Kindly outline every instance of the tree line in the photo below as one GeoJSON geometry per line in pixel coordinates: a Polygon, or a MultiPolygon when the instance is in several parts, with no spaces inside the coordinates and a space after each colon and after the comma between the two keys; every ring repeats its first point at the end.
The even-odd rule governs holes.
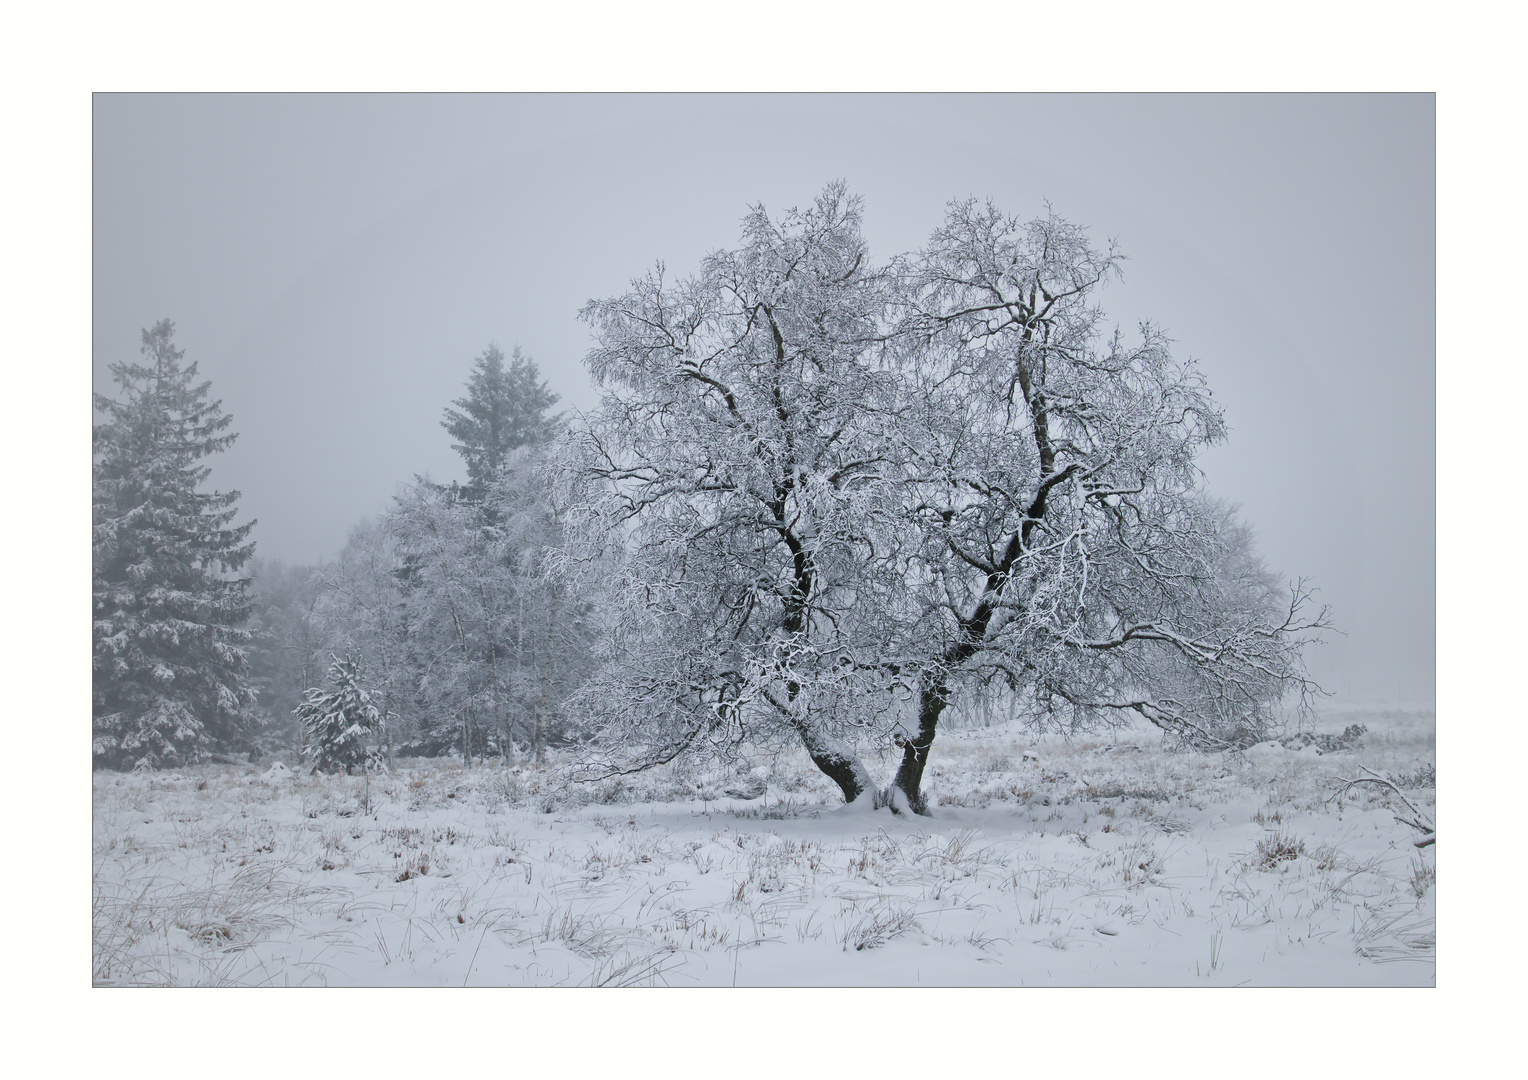
{"type": "MultiPolygon", "coordinates": [[[[1029,722],[1075,730],[1137,716],[1190,746],[1246,746],[1312,691],[1301,650],[1329,621],[1302,582],[1286,585],[1265,569],[1234,509],[1207,493],[1195,458],[1226,435],[1223,417],[1195,363],[1176,356],[1160,327],[1110,328],[1097,299],[1122,257],[1053,213],[1026,221],[974,200],[955,203],[923,249],[876,264],[861,234],[861,203],[840,183],[780,218],[754,207],[737,247],[713,252],[693,275],[672,280],[661,264],[619,296],[590,302],[581,313],[595,339],[585,364],[602,394],[598,408],[563,421],[529,359],[486,352],[444,422],[467,466],[468,483],[447,488],[417,480],[378,522],[358,528],[333,566],[258,575],[253,593],[232,574],[249,555],[247,537],[222,519],[221,607],[207,608],[208,655],[250,655],[261,701],[315,685],[328,655],[356,657],[387,749],[472,755],[540,750],[549,734],[576,743],[589,776],[773,744],[800,745],[847,798],[923,813],[922,771],[952,702],[1002,699],[1029,722]],[[895,748],[895,774],[878,783],[864,762],[872,748],[895,748]]],[[[123,630],[103,615],[103,597],[148,596],[147,582],[103,588],[103,552],[124,532],[131,500],[101,478],[116,434],[97,432],[97,760],[119,766],[143,748],[165,761],[166,729],[194,731],[197,748],[227,739],[228,723],[203,719],[210,697],[179,710],[159,705],[150,668],[119,707],[102,699],[103,669],[124,663],[123,630]]],[[[181,517],[209,522],[229,513],[235,495],[193,496],[206,466],[179,474],[181,517]]],[[[227,444],[215,406],[178,451],[193,465],[227,444]]],[[[168,344],[168,323],[145,333],[145,354],[163,365],[168,344]]],[[[235,716],[250,696],[234,679],[216,706],[235,716]]],[[[118,380],[147,378],[148,365],[122,369],[118,380]]]]}
{"type": "Polygon", "coordinates": [[[315,701],[350,702],[339,714],[367,719],[347,764],[360,764],[369,745],[382,761],[405,755],[541,755],[549,735],[560,737],[559,707],[581,675],[588,649],[585,613],[575,603],[562,605],[542,566],[559,533],[542,466],[561,421],[546,414],[555,401],[531,359],[490,346],[474,363],[465,396],[446,409],[442,423],[467,466],[467,484],[441,485],[416,476],[377,519],[357,524],[336,560],[317,566],[288,567],[256,560],[248,536],[255,523],[232,526],[238,492],[203,494],[209,459],[232,443],[229,419],[173,343],[173,325],[166,319],[143,333],[143,363],[113,366],[119,397],[96,399],[107,420],[96,428],[94,753],[100,767],[173,766],[209,757],[244,757],[288,750],[329,762],[337,739],[353,724],[313,711],[315,701]]]}

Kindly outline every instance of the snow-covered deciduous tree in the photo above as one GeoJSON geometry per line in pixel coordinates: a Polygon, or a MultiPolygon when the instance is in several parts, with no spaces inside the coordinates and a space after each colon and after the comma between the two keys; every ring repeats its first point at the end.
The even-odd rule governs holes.
{"type": "Polygon", "coordinates": [[[510,454],[519,447],[545,443],[555,431],[556,418],[544,414],[558,399],[540,378],[536,363],[515,348],[507,366],[501,349],[492,344],[474,362],[465,396],[446,409],[441,425],[457,441],[452,446],[464,459],[469,475],[468,491],[479,499],[499,474],[510,454]]]}
{"type": "Polygon", "coordinates": [[[563,449],[576,487],[568,565],[606,546],[622,559],[606,614],[603,669],[579,697],[596,731],[634,767],[791,733],[850,801],[866,795],[897,810],[927,811],[920,780],[942,714],[955,692],[978,693],[995,682],[1036,721],[1080,726],[1129,712],[1206,746],[1245,740],[1288,694],[1311,690],[1299,656],[1304,635],[1325,625],[1325,612],[1307,618],[1308,590],[1282,593],[1252,555],[1247,530],[1203,490],[1194,457],[1225,433],[1221,415],[1193,362],[1177,359],[1159,328],[1107,332],[1095,296],[1120,259],[1091,246],[1083,230],[1052,215],[1027,223],[975,202],[955,203],[924,250],[875,268],[860,237],[858,201],[835,183],[807,210],[773,221],[759,208],[746,218],[742,246],[707,257],[696,277],[669,283],[660,267],[623,296],[590,304],[583,313],[598,338],[587,365],[607,394],[563,449]],[[855,749],[868,741],[900,746],[903,758],[889,786],[877,790],[855,749]]]}
{"type": "Polygon", "coordinates": [[[513,741],[521,731],[538,761],[543,759],[548,737],[567,728],[566,702],[592,670],[590,607],[602,590],[601,582],[566,573],[562,565],[567,496],[557,488],[549,448],[526,448],[511,456],[486,494],[483,506],[487,524],[483,534],[504,588],[483,597],[485,626],[499,628],[489,639],[490,670],[505,689],[505,738],[513,741]]]}
{"type": "Polygon", "coordinates": [[[333,657],[328,674],[330,689],[310,688],[295,713],[306,737],[306,751],[319,772],[337,772],[342,770],[348,775],[354,767],[367,765],[373,732],[378,727],[379,713],[362,684],[360,669],[355,657],[333,657]]]}
{"type": "Polygon", "coordinates": [[[472,501],[453,491],[421,481],[400,494],[382,522],[399,545],[403,599],[416,671],[416,695],[422,718],[420,735],[431,749],[444,749],[448,730],[466,756],[495,750],[506,755],[522,744],[540,756],[560,704],[588,668],[584,605],[573,587],[546,574],[548,556],[560,543],[559,511],[538,450],[526,446],[508,455],[489,486],[472,501]]]}
{"type": "Polygon", "coordinates": [[[229,446],[237,436],[227,430],[232,420],[208,394],[210,383],[197,380],[197,364],[182,365],[183,351],[173,345],[173,323],[164,319],[142,334],[143,363],[115,363],[110,370],[120,392],[116,400],[97,394],[95,408],[107,418],[94,429],[93,508],[93,756],[99,766],[168,765],[192,762],[211,750],[246,750],[255,695],[246,678],[248,580],[235,575],[254,551],[248,536],[254,523],[234,524],[239,493],[202,490],[211,470],[206,460],[229,446]]]}
{"type": "Polygon", "coordinates": [[[453,746],[467,759],[486,750],[485,739],[494,740],[503,730],[503,701],[499,691],[497,645],[505,634],[501,601],[509,584],[509,569],[499,562],[480,504],[462,500],[452,490],[418,482],[399,494],[382,523],[395,539],[402,558],[400,577],[415,678],[415,696],[420,716],[416,737],[423,749],[439,753],[453,746]]]}
{"type": "Polygon", "coordinates": [[[1171,732],[1211,746],[1241,740],[1262,729],[1286,694],[1311,690],[1299,654],[1306,634],[1325,625],[1325,613],[1304,617],[1310,594],[1301,584],[1283,596],[1251,554],[1249,537],[1226,508],[1205,495],[1195,460],[1200,449],[1224,436],[1223,418],[1195,364],[1175,357],[1162,330],[1146,323],[1133,337],[1105,329],[1096,291],[1118,269],[1118,255],[1092,247],[1082,229],[1052,215],[1030,221],[1009,217],[988,204],[955,203],[925,249],[901,262],[895,343],[907,401],[905,500],[920,546],[906,579],[917,587],[916,651],[897,660],[902,670],[917,670],[916,729],[901,740],[904,756],[892,785],[918,810],[923,765],[954,684],[1000,679],[1026,703],[1031,718],[1078,726],[1129,710],[1171,732]]]}
{"type": "Polygon", "coordinates": [[[896,707],[878,667],[888,646],[890,599],[902,587],[886,555],[902,541],[890,471],[901,451],[899,387],[893,373],[880,367],[882,318],[891,282],[869,262],[860,230],[859,201],[835,184],[808,209],[774,221],[759,207],[745,219],[742,247],[709,256],[696,277],[669,283],[661,266],[621,297],[589,304],[583,312],[599,342],[587,359],[592,376],[608,390],[601,406],[566,445],[572,471],[586,482],[571,512],[573,564],[603,544],[619,543],[624,559],[607,615],[609,662],[578,698],[593,727],[641,767],[704,749],[722,752],[743,740],[793,734],[850,801],[876,790],[853,745],[855,732],[889,730],[896,707]]]}

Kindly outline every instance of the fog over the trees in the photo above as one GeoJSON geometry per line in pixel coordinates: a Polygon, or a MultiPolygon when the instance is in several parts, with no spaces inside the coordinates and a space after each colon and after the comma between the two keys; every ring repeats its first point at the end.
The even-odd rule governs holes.
{"type": "Polygon", "coordinates": [[[1229,423],[1229,440],[1200,457],[1214,493],[1239,504],[1271,569],[1310,578],[1345,634],[1308,654],[1312,675],[1343,697],[1431,704],[1434,688],[1434,113],[1432,96],[311,96],[98,95],[95,99],[95,389],[110,392],[108,364],[137,357],[141,330],[167,316],[241,438],[213,463],[212,486],[241,491],[242,520],[257,518],[258,556],[298,564],[334,558],[355,522],[378,511],[413,474],[467,480],[440,420],[489,343],[533,357],[562,410],[595,405],[582,361],[593,340],[576,313],[591,298],[619,295],[659,257],[675,275],[693,272],[707,252],[735,244],[748,206],[804,207],[835,177],[865,198],[864,234],[877,261],[924,245],[952,199],[978,196],[1026,218],[1053,210],[1121,246],[1126,280],[1102,290],[1104,309],[1127,330],[1148,316],[1175,339],[1174,352],[1197,360],[1229,423]]]}

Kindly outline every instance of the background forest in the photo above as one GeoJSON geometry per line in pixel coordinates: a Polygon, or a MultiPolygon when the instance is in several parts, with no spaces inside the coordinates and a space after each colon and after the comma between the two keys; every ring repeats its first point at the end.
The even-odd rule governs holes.
{"type": "Polygon", "coordinates": [[[316,566],[287,566],[254,558],[249,523],[231,526],[237,494],[201,494],[211,458],[237,436],[224,431],[231,422],[172,342],[173,325],[165,319],[143,334],[144,364],[114,367],[123,400],[98,399],[111,420],[97,429],[96,552],[97,603],[96,760],[101,765],[167,767],[202,760],[254,760],[283,751],[294,761],[317,748],[298,713],[332,673],[333,691],[354,693],[375,712],[364,736],[384,762],[408,756],[537,754],[558,731],[561,703],[587,670],[587,636],[581,611],[562,609],[540,563],[558,537],[539,464],[559,422],[548,410],[556,402],[528,357],[489,346],[473,363],[465,396],[446,408],[442,426],[465,462],[469,482],[443,485],[415,476],[376,519],[357,524],[337,560],[316,566]]]}

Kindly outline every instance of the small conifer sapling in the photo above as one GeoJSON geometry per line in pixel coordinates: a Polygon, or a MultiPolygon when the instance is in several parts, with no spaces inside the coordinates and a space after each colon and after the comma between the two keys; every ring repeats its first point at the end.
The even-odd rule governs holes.
{"type": "Polygon", "coordinates": [[[358,661],[348,656],[342,659],[335,656],[327,676],[331,689],[311,688],[306,692],[305,699],[294,711],[305,733],[305,751],[313,760],[316,771],[350,773],[355,766],[367,766],[371,735],[379,723],[379,714],[362,685],[358,661]]]}

